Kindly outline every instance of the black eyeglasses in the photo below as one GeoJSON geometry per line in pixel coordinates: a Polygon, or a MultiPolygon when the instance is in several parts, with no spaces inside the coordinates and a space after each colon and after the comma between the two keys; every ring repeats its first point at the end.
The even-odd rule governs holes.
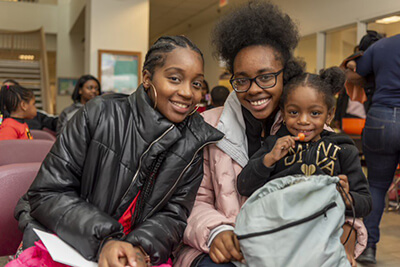
{"type": "Polygon", "coordinates": [[[282,68],[280,71],[273,73],[268,73],[259,75],[253,78],[237,78],[233,79],[233,74],[230,80],[230,82],[234,90],[239,93],[246,92],[249,90],[253,82],[254,81],[259,87],[263,89],[267,89],[275,86],[277,82],[277,76],[284,71],[283,70],[282,68]]]}

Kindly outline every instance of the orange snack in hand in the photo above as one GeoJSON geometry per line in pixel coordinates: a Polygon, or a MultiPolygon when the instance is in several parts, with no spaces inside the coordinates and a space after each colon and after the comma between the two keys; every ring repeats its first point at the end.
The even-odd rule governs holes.
{"type": "Polygon", "coordinates": [[[300,133],[299,132],[298,137],[300,141],[304,141],[305,139],[305,134],[304,133],[300,133]]]}

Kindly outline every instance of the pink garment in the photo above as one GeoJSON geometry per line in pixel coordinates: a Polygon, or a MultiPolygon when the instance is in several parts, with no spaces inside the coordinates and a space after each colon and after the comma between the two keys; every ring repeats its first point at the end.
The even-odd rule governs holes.
{"type": "Polygon", "coordinates": [[[69,266],[54,261],[47,250],[42,242],[38,241],[39,242],[35,242],[35,246],[28,248],[21,253],[18,258],[14,260],[9,262],[5,267],[69,267],[69,266]]]}
{"type": "MultiPolygon", "coordinates": [[[[224,224],[234,226],[235,221],[240,209],[246,198],[241,196],[237,191],[236,186],[236,178],[243,168],[214,144],[204,148],[204,174],[202,182],[198,191],[194,207],[188,219],[187,227],[184,233],[184,243],[190,246],[183,249],[179,254],[174,264],[174,267],[185,267],[190,266],[194,259],[203,252],[208,254],[209,250],[207,243],[210,232],[214,228],[224,224]]],[[[202,113],[206,122],[216,127],[222,112],[223,108],[215,108],[202,113]]]]}
{"type": "MultiPolygon", "coordinates": [[[[20,254],[18,258],[9,262],[5,267],[69,267],[71,266],[60,263],[54,261],[46,248],[42,242],[43,241],[35,242],[35,246],[26,249],[20,254]]],[[[170,258],[167,263],[156,266],[152,267],[172,267],[172,261],[170,258]]]]}

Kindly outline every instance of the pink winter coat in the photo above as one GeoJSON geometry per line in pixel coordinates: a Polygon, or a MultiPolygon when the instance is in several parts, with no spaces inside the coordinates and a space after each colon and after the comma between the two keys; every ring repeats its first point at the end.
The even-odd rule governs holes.
{"type": "MultiPolygon", "coordinates": [[[[238,192],[236,188],[236,178],[242,170],[241,166],[214,144],[204,148],[204,176],[197,195],[193,210],[188,220],[187,228],[184,233],[184,243],[188,245],[181,251],[177,260],[174,264],[174,267],[189,267],[193,260],[203,252],[208,254],[209,250],[207,244],[210,232],[214,228],[223,224],[234,226],[235,221],[241,207],[245,200],[238,192]]],[[[216,108],[203,113],[206,122],[216,127],[223,108],[216,108]]]]}
{"type": "MultiPolygon", "coordinates": [[[[245,127],[239,101],[234,93],[228,97],[224,107],[215,108],[202,113],[206,122],[219,129],[225,134],[225,138],[220,143],[207,146],[204,150],[204,177],[197,194],[196,200],[184,233],[183,241],[186,245],[178,252],[173,267],[189,267],[196,257],[203,253],[209,253],[209,249],[208,245],[211,232],[218,227],[225,225],[234,227],[236,218],[242,205],[246,199],[239,194],[236,187],[237,181],[237,177],[248,161],[247,150],[247,138],[245,135],[245,127]]],[[[270,134],[275,134],[279,128],[282,121],[280,114],[278,112],[270,134]]],[[[356,231],[361,231],[358,237],[362,237],[361,243],[366,244],[366,230],[361,221],[358,221],[361,228],[356,231]]],[[[356,255],[363,251],[364,247],[356,247],[356,255]]]]}
{"type": "MultiPolygon", "coordinates": [[[[206,122],[219,129],[225,134],[225,138],[217,144],[207,146],[204,150],[204,176],[197,195],[196,200],[185,231],[183,240],[186,245],[179,253],[173,267],[189,267],[195,258],[201,254],[209,252],[208,241],[212,230],[222,225],[230,225],[233,229],[236,218],[242,205],[246,199],[239,194],[236,187],[236,178],[248,161],[247,148],[247,138],[245,132],[245,125],[239,100],[237,99],[236,94],[232,93],[229,96],[223,108],[221,107],[212,109],[202,113],[206,122]]],[[[279,114],[276,117],[275,123],[271,130],[271,134],[276,133],[282,120],[279,114]]]]}

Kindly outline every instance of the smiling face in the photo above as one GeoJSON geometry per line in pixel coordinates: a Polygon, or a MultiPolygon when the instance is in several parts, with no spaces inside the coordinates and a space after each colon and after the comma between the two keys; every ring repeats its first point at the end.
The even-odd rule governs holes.
{"type": "Polygon", "coordinates": [[[94,80],[89,80],[83,84],[82,88],[80,88],[79,93],[81,96],[81,100],[80,100],[82,104],[85,104],[86,102],[99,95],[99,87],[96,81],[94,80]]]}
{"type": "Polygon", "coordinates": [[[324,95],[313,88],[306,86],[299,86],[291,91],[287,97],[283,112],[285,122],[288,130],[292,135],[296,136],[300,133],[304,133],[305,137],[304,142],[312,141],[316,141],[320,139],[320,135],[324,128],[325,123],[330,124],[334,114],[334,107],[329,111],[325,102],[324,95]]]}
{"type": "Polygon", "coordinates": [[[154,103],[156,101],[158,111],[164,115],[169,120],[174,123],[182,122],[201,100],[202,94],[202,84],[204,80],[203,67],[203,61],[200,55],[191,49],[178,47],[165,55],[164,65],[155,68],[153,76],[146,70],[143,76],[143,86],[154,103]],[[150,87],[152,83],[157,92],[157,97],[155,96],[153,88],[150,87]]]}
{"type": "MultiPolygon", "coordinates": [[[[282,62],[276,58],[276,51],[272,48],[268,46],[251,46],[241,49],[235,58],[233,67],[234,71],[234,78],[253,78],[259,75],[278,72],[283,68],[282,62]]],[[[283,75],[282,73],[277,76],[277,81],[275,86],[267,89],[261,89],[254,81],[249,90],[243,93],[236,93],[241,104],[252,113],[255,118],[262,120],[268,118],[276,109],[279,103],[279,100],[282,93],[283,83],[283,75]]]]}

